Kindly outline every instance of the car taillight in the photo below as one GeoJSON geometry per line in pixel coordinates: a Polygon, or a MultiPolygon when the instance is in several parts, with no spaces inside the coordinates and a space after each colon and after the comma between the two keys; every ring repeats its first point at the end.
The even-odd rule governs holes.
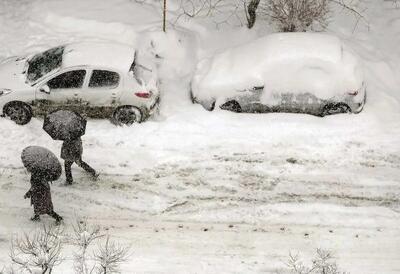
{"type": "Polygon", "coordinates": [[[150,98],[152,96],[152,92],[150,91],[148,92],[137,92],[134,94],[138,97],[143,98],[150,98]]]}
{"type": "Polygon", "coordinates": [[[354,96],[358,95],[358,91],[352,91],[348,92],[348,95],[354,96]]]}

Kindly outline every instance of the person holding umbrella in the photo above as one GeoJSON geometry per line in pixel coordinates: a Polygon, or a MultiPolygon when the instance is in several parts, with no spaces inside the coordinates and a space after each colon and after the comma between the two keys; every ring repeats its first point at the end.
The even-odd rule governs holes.
{"type": "Polygon", "coordinates": [[[72,172],[71,168],[74,162],[75,163],[82,168],[87,172],[91,174],[93,178],[99,177],[95,170],[82,160],[83,149],[81,137],[79,137],[71,140],[65,140],[62,145],[61,154],[61,158],[65,160],[66,184],[72,184],[73,182],[72,172]]]}
{"type": "Polygon", "coordinates": [[[62,140],[63,144],[61,150],[61,158],[64,159],[66,178],[66,184],[72,184],[73,180],[71,166],[75,163],[93,176],[93,178],[97,178],[98,174],[95,170],[82,160],[83,149],[81,137],[85,134],[87,120],[75,112],[64,110],[58,110],[51,113],[45,117],[43,128],[54,140],[62,140]]]}
{"type": "Polygon", "coordinates": [[[55,219],[57,225],[64,219],[54,211],[50,189],[49,181],[57,180],[61,175],[61,165],[55,155],[50,151],[45,148],[37,146],[31,146],[24,149],[21,155],[21,158],[24,165],[31,174],[31,188],[24,196],[25,199],[31,198],[31,204],[34,208],[34,216],[30,219],[33,221],[40,221],[40,215],[47,214],[55,219]]]}

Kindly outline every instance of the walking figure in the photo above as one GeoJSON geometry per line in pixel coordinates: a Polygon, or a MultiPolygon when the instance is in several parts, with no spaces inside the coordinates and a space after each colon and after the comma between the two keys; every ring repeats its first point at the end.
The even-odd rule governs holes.
{"type": "Polygon", "coordinates": [[[33,221],[40,221],[40,215],[47,214],[55,219],[57,224],[58,224],[64,219],[54,211],[50,189],[50,186],[44,175],[39,171],[34,171],[31,175],[31,188],[24,196],[25,199],[30,198],[31,200],[31,204],[34,208],[34,216],[30,219],[33,221]]]}
{"type": "Polygon", "coordinates": [[[61,152],[61,158],[65,160],[66,184],[73,184],[73,179],[71,169],[73,163],[75,163],[89,173],[96,179],[98,175],[95,170],[82,160],[82,156],[83,150],[81,136],[85,135],[87,120],[78,113],[66,110],[57,110],[45,116],[43,128],[54,140],[59,140],[63,141],[61,152]]]}
{"type": "Polygon", "coordinates": [[[92,177],[96,179],[98,175],[95,170],[82,160],[83,149],[81,137],[79,137],[72,140],[64,140],[61,151],[61,158],[65,160],[64,167],[65,165],[66,180],[66,184],[72,184],[73,182],[72,172],[71,168],[74,162],[80,167],[84,169],[84,170],[92,175],[92,177]]]}
{"type": "Polygon", "coordinates": [[[21,154],[21,159],[27,171],[31,173],[31,178],[30,180],[31,186],[28,192],[24,196],[25,199],[31,198],[31,204],[34,208],[34,216],[30,219],[33,221],[40,221],[40,215],[48,214],[55,219],[57,224],[61,222],[63,218],[54,211],[53,206],[49,182],[51,182],[59,179],[62,172],[62,168],[60,163],[56,156],[49,150],[43,147],[37,146],[29,146],[24,149],[21,154]]]}

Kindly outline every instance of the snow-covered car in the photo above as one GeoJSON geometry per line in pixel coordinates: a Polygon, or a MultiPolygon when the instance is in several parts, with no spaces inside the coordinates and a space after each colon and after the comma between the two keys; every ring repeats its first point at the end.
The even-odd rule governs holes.
{"type": "Polygon", "coordinates": [[[9,118],[21,125],[28,123],[32,116],[45,114],[57,109],[64,109],[76,111],[89,117],[102,118],[110,118],[118,124],[128,124],[145,121],[158,107],[159,97],[158,84],[156,71],[151,61],[132,47],[123,44],[83,42],[64,45],[25,57],[14,57],[4,60],[0,65],[0,114],[9,118]]]}
{"type": "Polygon", "coordinates": [[[327,34],[307,33],[280,33],[266,36],[250,43],[230,49],[200,61],[197,66],[191,85],[191,97],[193,102],[202,104],[207,110],[212,110],[217,106],[223,109],[239,112],[284,112],[307,113],[320,116],[346,112],[359,113],[364,107],[366,96],[366,87],[364,83],[362,67],[357,57],[339,38],[327,34]]]}

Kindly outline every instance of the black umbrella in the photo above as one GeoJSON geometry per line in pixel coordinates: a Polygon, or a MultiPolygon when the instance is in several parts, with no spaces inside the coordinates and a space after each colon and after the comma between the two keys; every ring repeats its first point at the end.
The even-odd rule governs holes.
{"type": "Polygon", "coordinates": [[[62,168],[60,163],[57,157],[49,150],[45,148],[38,146],[29,146],[24,149],[21,154],[21,158],[24,165],[30,173],[39,173],[48,181],[55,181],[60,177],[62,172],[62,168]]]}
{"type": "Polygon", "coordinates": [[[87,121],[78,113],[66,110],[57,110],[47,115],[44,120],[43,129],[55,140],[72,140],[80,137],[85,134],[86,126],[87,121]]]}

